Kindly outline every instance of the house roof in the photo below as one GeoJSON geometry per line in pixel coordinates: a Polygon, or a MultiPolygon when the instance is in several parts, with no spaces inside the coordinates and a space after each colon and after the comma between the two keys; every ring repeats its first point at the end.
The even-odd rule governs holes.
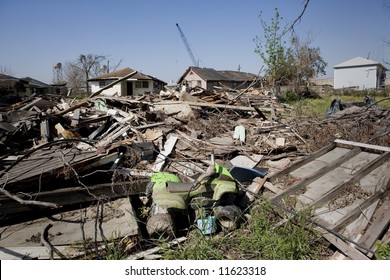
{"type": "Polygon", "coordinates": [[[25,78],[21,78],[23,79],[21,80],[28,81],[29,85],[33,86],[31,87],[40,88],[47,88],[51,87],[51,86],[38,80],[34,79],[30,77],[23,77],[25,78]]]}
{"type": "Polygon", "coordinates": [[[250,81],[255,79],[259,77],[255,74],[236,71],[226,70],[216,70],[212,68],[189,67],[182,76],[179,80],[180,83],[190,71],[192,71],[198,75],[203,79],[206,81],[232,81],[239,82],[250,81]]]}
{"type": "Polygon", "coordinates": [[[0,80],[5,81],[10,81],[19,82],[21,79],[11,76],[5,74],[1,74],[0,72],[0,80]]]}
{"type": "Polygon", "coordinates": [[[361,57],[356,57],[341,63],[334,66],[334,68],[346,68],[350,67],[369,66],[379,65],[382,67],[386,70],[388,69],[385,67],[380,63],[376,61],[368,59],[361,57]]]}
{"type": "Polygon", "coordinates": [[[136,73],[130,77],[132,78],[130,79],[141,80],[151,80],[158,81],[164,83],[166,83],[160,80],[155,77],[141,73],[137,71],[127,67],[119,70],[103,74],[93,78],[91,78],[87,81],[93,81],[104,80],[111,79],[109,80],[115,79],[119,79],[124,77],[136,71],[136,73]]]}

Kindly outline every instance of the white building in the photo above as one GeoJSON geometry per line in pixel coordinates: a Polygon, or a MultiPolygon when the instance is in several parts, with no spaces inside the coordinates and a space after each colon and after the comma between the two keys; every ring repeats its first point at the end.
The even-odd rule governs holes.
{"type": "Polygon", "coordinates": [[[359,90],[370,89],[377,89],[384,86],[386,76],[386,72],[388,69],[384,67],[381,63],[375,61],[360,57],[356,57],[349,60],[334,66],[334,89],[349,88],[354,88],[359,90]]]}
{"type": "Polygon", "coordinates": [[[135,96],[142,95],[146,92],[151,92],[158,93],[163,88],[166,83],[152,76],[141,73],[129,68],[125,68],[120,70],[108,73],[106,73],[88,80],[89,86],[90,84],[92,94],[102,90],[103,89],[102,95],[111,96],[135,96]],[[114,84],[107,88],[105,88],[111,84],[114,84]]]}

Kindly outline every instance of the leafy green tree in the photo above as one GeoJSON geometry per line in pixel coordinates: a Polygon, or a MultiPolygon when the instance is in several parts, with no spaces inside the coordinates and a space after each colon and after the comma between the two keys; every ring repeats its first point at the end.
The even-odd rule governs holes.
{"type": "Polygon", "coordinates": [[[254,40],[256,44],[255,52],[260,56],[267,68],[267,75],[270,85],[274,88],[276,83],[283,85],[294,85],[295,91],[300,93],[300,87],[306,84],[309,79],[321,74],[325,74],[325,69],[327,64],[321,56],[319,47],[310,47],[310,40],[301,41],[298,36],[294,34],[288,44],[284,39],[285,35],[289,32],[294,32],[292,26],[282,28],[282,22],[283,18],[279,13],[278,9],[275,7],[275,14],[269,25],[262,17],[262,13],[260,13],[260,20],[263,31],[263,37],[256,36],[254,40]]]}
{"type": "Polygon", "coordinates": [[[262,17],[262,12],[259,16],[263,32],[263,37],[256,36],[254,40],[256,44],[255,52],[260,56],[267,67],[267,74],[270,84],[274,87],[276,82],[281,82],[289,78],[291,68],[287,65],[293,62],[293,58],[291,48],[287,47],[286,43],[283,39],[283,35],[285,31],[281,26],[282,17],[281,17],[277,8],[275,8],[275,14],[269,25],[262,17]]]}

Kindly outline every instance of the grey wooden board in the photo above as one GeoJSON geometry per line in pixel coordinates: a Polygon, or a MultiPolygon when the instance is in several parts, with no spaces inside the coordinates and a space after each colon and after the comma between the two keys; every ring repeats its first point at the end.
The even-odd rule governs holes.
{"type": "MultiPolygon", "coordinates": [[[[0,242],[0,259],[11,259],[16,257],[13,254],[2,249],[1,247],[9,248],[10,247],[36,247],[41,245],[40,238],[42,232],[48,224],[54,225],[49,231],[49,240],[55,246],[64,246],[66,245],[73,246],[83,240],[80,219],[81,212],[85,210],[76,210],[59,214],[54,216],[59,221],[44,218],[28,222],[0,228],[1,235],[0,242]],[[32,241],[33,236],[37,241],[32,241]]],[[[124,198],[113,201],[109,203],[105,204],[103,211],[103,220],[102,227],[104,236],[108,239],[113,238],[117,238],[121,236],[134,235],[138,234],[138,227],[134,216],[129,198],[124,198]]],[[[96,206],[86,208],[86,221],[84,225],[84,232],[86,237],[94,241],[95,229],[96,206]]],[[[32,257],[38,257],[31,255],[31,251],[26,249],[26,254],[32,257]]],[[[98,241],[103,239],[98,229],[98,241]]],[[[19,256],[24,254],[22,251],[18,250],[19,256]]]]}
{"type": "Polygon", "coordinates": [[[363,211],[361,215],[354,221],[347,226],[343,232],[344,235],[356,241],[360,238],[361,234],[370,222],[370,220],[376,208],[379,203],[379,200],[375,202],[363,211]]]}
{"type": "Polygon", "coordinates": [[[290,175],[296,178],[303,178],[308,177],[325,166],[329,164],[342,156],[350,151],[350,149],[340,148],[336,147],[336,148],[332,150],[324,155],[309,163],[291,172],[290,175]]]}
{"type": "MultiPolygon", "coordinates": [[[[370,220],[379,202],[379,200],[377,200],[377,201],[364,210],[362,214],[355,220],[346,227],[342,233],[345,236],[357,242],[360,237],[361,237],[362,233],[370,222],[370,220]]],[[[347,256],[340,252],[335,252],[333,256],[332,255],[332,260],[342,260],[349,259],[347,256]]]]}
{"type": "Polygon", "coordinates": [[[388,214],[390,210],[390,200],[385,200],[382,204],[377,210],[374,215],[374,217],[371,225],[359,240],[359,242],[369,248],[371,248],[382,233],[384,233],[387,228],[388,228],[390,221],[388,214]]]}

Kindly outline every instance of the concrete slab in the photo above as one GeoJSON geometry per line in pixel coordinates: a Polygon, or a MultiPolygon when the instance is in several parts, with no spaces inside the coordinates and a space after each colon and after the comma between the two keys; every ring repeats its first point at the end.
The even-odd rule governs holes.
{"type": "Polygon", "coordinates": [[[318,158],[315,160],[321,161],[326,163],[330,163],[341,157],[350,151],[350,149],[337,147],[332,150],[318,158]]]}
{"type": "Polygon", "coordinates": [[[371,153],[364,152],[360,152],[359,154],[347,161],[343,164],[341,165],[342,167],[351,169],[353,172],[354,173],[361,169],[364,165],[372,161],[380,155],[371,153]]]}
{"type": "Polygon", "coordinates": [[[316,159],[291,172],[290,173],[293,177],[302,179],[310,176],[322,168],[341,157],[350,151],[349,149],[341,148],[336,147],[336,148],[316,159]]]}
{"type": "MultiPolygon", "coordinates": [[[[49,231],[49,239],[53,246],[59,246],[72,245],[79,244],[83,239],[83,230],[86,240],[95,240],[95,223],[97,208],[96,206],[83,209],[61,213],[50,218],[43,218],[32,221],[0,228],[1,235],[0,240],[0,247],[17,247],[24,248],[41,246],[40,238],[44,228],[49,224],[54,225],[49,231]],[[80,221],[84,219],[84,224],[80,221]]],[[[100,227],[98,223],[97,240],[101,242],[103,234],[108,239],[117,238],[129,235],[136,235],[138,232],[138,228],[129,199],[123,198],[104,204],[102,216],[104,217],[100,227]]],[[[6,255],[0,254],[1,259],[8,259],[6,255]]]]}
{"type": "Polygon", "coordinates": [[[322,161],[315,160],[311,162],[291,172],[290,171],[290,175],[296,178],[301,179],[305,178],[310,176],[322,168],[327,165],[327,163],[322,161]]]}
{"type": "Polygon", "coordinates": [[[352,177],[351,170],[341,167],[339,167],[327,173],[312,183],[306,186],[306,190],[303,197],[303,195],[298,196],[298,199],[306,203],[309,201],[314,201],[320,198],[335,187],[340,183],[352,177]]]}

